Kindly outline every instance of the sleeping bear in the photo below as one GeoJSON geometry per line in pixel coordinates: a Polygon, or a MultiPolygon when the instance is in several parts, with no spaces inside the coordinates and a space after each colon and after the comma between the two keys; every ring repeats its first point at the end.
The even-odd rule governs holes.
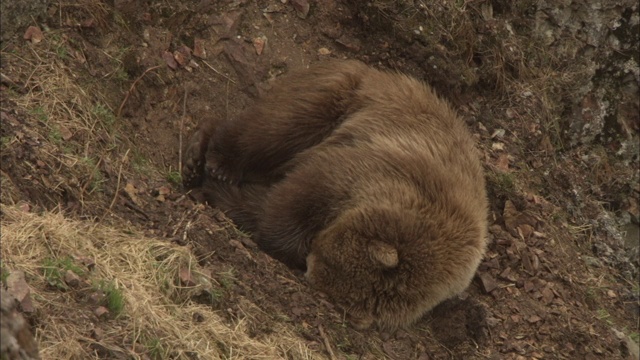
{"type": "Polygon", "coordinates": [[[326,61],[277,79],[269,92],[236,118],[204,122],[191,138],[185,151],[183,173],[185,185],[189,187],[201,186],[211,204],[225,211],[236,224],[249,232],[262,250],[291,267],[306,270],[305,277],[311,285],[325,293],[345,311],[350,322],[357,328],[365,328],[375,323],[382,328],[391,329],[410,324],[442,301],[460,293],[468,287],[485,252],[488,208],[482,166],[472,136],[457,113],[426,84],[406,75],[377,70],[357,61],[326,61]]]}

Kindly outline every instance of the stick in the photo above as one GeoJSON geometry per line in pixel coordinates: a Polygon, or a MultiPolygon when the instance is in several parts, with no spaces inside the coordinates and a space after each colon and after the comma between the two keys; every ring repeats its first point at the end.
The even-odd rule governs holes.
{"type": "Polygon", "coordinates": [[[219,75],[223,77],[229,81],[235,84],[235,81],[219,71],[214,68],[209,64],[206,61],[202,60],[203,63],[213,71],[219,75]]]}
{"type": "Polygon", "coordinates": [[[101,222],[103,221],[107,214],[107,213],[111,212],[112,209],[117,199],[119,193],[121,181],[121,177],[123,165],[126,158],[130,150],[131,149],[127,149],[120,164],[117,181],[117,185],[115,193],[111,203],[110,204],[109,208],[105,211],[100,221],[101,222]]]}
{"type": "Polygon", "coordinates": [[[161,67],[161,65],[160,65],[149,68],[133,82],[125,97],[120,106],[117,113],[117,117],[120,117],[121,113],[122,110],[128,99],[130,95],[133,91],[135,87],[135,86],[138,82],[140,80],[149,72],[153,70],[157,69],[161,67]]]}
{"type": "Polygon", "coordinates": [[[185,91],[183,103],[183,109],[181,118],[180,122],[179,137],[179,152],[178,167],[178,171],[180,175],[180,179],[182,179],[182,159],[183,137],[183,132],[184,122],[186,114],[186,106],[187,96],[188,92],[185,86],[185,91]]]}
{"type": "Polygon", "coordinates": [[[318,325],[318,329],[320,334],[323,339],[323,342],[325,346],[331,360],[335,360],[337,359],[333,351],[328,338],[325,333],[323,329],[322,325],[318,325]]]}

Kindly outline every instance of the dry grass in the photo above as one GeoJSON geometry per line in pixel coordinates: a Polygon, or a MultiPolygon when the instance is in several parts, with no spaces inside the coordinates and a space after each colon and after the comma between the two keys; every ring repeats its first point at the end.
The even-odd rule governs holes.
{"type": "MultiPolygon", "coordinates": [[[[162,240],[145,237],[133,231],[124,231],[92,223],[66,219],[62,214],[49,212],[39,215],[23,212],[17,207],[2,205],[1,263],[9,271],[23,270],[32,291],[31,295],[38,314],[37,336],[42,357],[46,359],[89,359],[97,356],[90,351],[99,345],[113,355],[119,354],[134,358],[141,358],[140,349],[156,358],[192,359],[194,354],[200,359],[275,359],[279,358],[300,359],[318,358],[287,324],[273,322],[273,334],[256,341],[248,336],[246,319],[229,322],[210,307],[192,302],[190,296],[207,290],[207,284],[216,280],[206,277],[189,250],[162,240]],[[41,266],[49,258],[60,259],[66,256],[76,260],[85,257],[95,260],[95,268],[85,276],[88,283],[107,282],[114,284],[124,299],[124,307],[120,315],[99,322],[91,312],[94,307],[78,296],[79,290],[61,291],[48,285],[41,266]],[[199,281],[195,287],[177,286],[178,269],[188,267],[199,281]],[[91,337],[92,323],[104,331],[102,340],[96,340],[91,337]],[[196,323],[192,317],[198,312],[206,320],[196,323]]],[[[255,305],[248,301],[242,305],[248,314],[255,312],[255,305]]]]}
{"type": "MultiPolygon", "coordinates": [[[[96,92],[91,92],[87,84],[81,85],[69,69],[68,62],[77,63],[82,55],[70,48],[62,33],[49,32],[41,44],[25,46],[24,51],[2,53],[3,61],[11,68],[15,83],[9,96],[24,113],[18,116],[21,125],[18,133],[3,142],[3,151],[26,141],[38,143],[28,149],[36,154],[34,158],[41,160],[40,169],[31,166],[30,172],[35,175],[40,171],[49,175],[50,183],[32,182],[33,187],[42,186],[41,193],[49,205],[57,203],[63,196],[77,201],[84,206],[86,201],[98,200],[105,190],[104,163],[116,165],[125,159],[118,158],[113,150],[122,145],[116,138],[117,122],[109,102],[96,92]]],[[[3,202],[15,203],[11,192],[3,193],[3,202]]],[[[3,182],[9,181],[3,176],[3,182]]],[[[92,206],[99,206],[96,201],[92,206]]]]}

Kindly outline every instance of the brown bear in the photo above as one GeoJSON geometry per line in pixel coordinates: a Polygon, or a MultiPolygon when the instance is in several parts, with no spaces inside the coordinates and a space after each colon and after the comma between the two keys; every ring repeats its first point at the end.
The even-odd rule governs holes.
{"type": "Polygon", "coordinates": [[[210,202],[224,210],[242,227],[251,231],[256,241],[263,250],[290,266],[305,269],[308,281],[343,307],[352,323],[360,329],[376,323],[383,328],[394,328],[412,323],[440,302],[461,292],[468,286],[485,251],[487,223],[487,202],[484,176],[474,141],[461,118],[425,84],[408,76],[374,69],[356,61],[328,61],[279,79],[268,94],[237,118],[205,124],[193,137],[186,154],[184,173],[189,185],[204,183],[210,202]]]}

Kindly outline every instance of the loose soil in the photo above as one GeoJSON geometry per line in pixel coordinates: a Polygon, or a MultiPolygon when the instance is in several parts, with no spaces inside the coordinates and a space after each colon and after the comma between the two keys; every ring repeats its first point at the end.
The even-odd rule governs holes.
{"type": "MultiPolygon", "coordinates": [[[[637,257],[606,230],[617,225],[604,209],[638,211],[637,163],[617,162],[609,145],[564,147],[553,123],[555,109],[538,90],[558,86],[503,64],[512,73],[500,73],[494,54],[456,52],[448,41],[465,32],[479,39],[499,27],[500,21],[527,20],[504,4],[485,28],[469,28],[455,23],[456,15],[480,12],[480,5],[448,9],[451,28],[429,29],[413,25],[414,16],[374,2],[368,8],[332,0],[305,5],[307,1],[130,1],[98,2],[79,0],[49,5],[47,22],[37,24],[43,31],[43,41],[27,41],[18,33],[2,46],[1,128],[2,150],[2,278],[22,270],[32,290],[32,308],[22,310],[33,328],[43,358],[189,358],[486,359],[628,359],[637,349],[640,313],[637,257]],[[443,303],[413,326],[393,333],[354,330],[344,320],[344,314],[323,296],[306,285],[302,276],[260,252],[247,234],[240,232],[219,210],[199,203],[197,191],[187,193],[180,184],[181,148],[199,122],[213,117],[232,117],[270,88],[270,82],[281,74],[328,58],[357,58],[375,67],[399,70],[427,81],[456,106],[477,138],[484,157],[491,203],[489,250],[471,287],[460,297],[443,303]],[[40,257],[25,256],[22,238],[44,242],[48,235],[32,239],[17,229],[56,229],[51,220],[86,235],[102,227],[130,236],[116,244],[105,238],[102,251],[131,242],[162,242],[189,254],[175,266],[170,279],[156,291],[197,289],[172,298],[176,307],[200,306],[182,335],[197,344],[211,344],[215,351],[173,348],[171,337],[181,337],[161,328],[159,320],[142,329],[121,325],[136,320],[135,297],[127,298],[121,313],[102,316],[96,312],[96,286],[89,285],[93,270],[108,263],[98,255],[87,265],[79,249],[53,248],[40,257]],[[65,259],[85,269],[80,276],[88,285],[76,289],[45,276],[44,258],[65,259]],[[234,347],[237,337],[194,331],[215,317],[225,329],[237,330],[245,340],[276,349],[260,356],[262,347],[234,347]],[[72,355],[55,345],[56,335],[79,346],[72,355]],[[428,31],[441,37],[441,46],[413,35],[428,31]],[[53,302],[65,298],[66,315],[53,314],[53,302]],[[56,334],[54,318],[69,325],[64,335],[56,334]],[[390,25],[398,17],[408,22],[390,25]]],[[[145,279],[117,280],[118,275],[102,273],[122,289],[132,289],[145,279]]],[[[412,10],[428,16],[437,6],[413,6],[412,10]]],[[[560,68],[557,81],[569,81],[571,68],[560,68]]],[[[524,40],[514,35],[503,39],[519,47],[524,40]]]]}

